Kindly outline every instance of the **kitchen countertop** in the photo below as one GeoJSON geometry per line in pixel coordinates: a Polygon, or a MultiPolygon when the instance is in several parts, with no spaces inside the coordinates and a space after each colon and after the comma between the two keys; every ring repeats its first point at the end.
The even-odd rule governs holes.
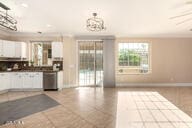
{"type": "Polygon", "coordinates": [[[12,71],[0,71],[0,73],[8,73],[11,72],[9,73],[14,72],[59,72],[64,70],[53,71],[55,70],[14,70],[12,71]]]}

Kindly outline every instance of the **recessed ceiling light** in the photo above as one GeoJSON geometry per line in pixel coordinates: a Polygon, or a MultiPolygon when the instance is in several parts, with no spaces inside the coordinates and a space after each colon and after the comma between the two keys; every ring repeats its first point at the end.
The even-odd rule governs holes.
{"type": "Polygon", "coordinates": [[[23,3],[20,5],[26,8],[28,7],[28,4],[24,3],[23,3]]]}
{"type": "Polygon", "coordinates": [[[50,27],[53,25],[48,24],[45,26],[50,27]]]}

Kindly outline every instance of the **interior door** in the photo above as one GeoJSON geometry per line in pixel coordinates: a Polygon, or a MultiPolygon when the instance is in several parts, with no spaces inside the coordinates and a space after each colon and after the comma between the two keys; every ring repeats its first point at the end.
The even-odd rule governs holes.
{"type": "Polygon", "coordinates": [[[79,59],[79,86],[89,86],[102,85],[103,77],[103,42],[101,41],[79,41],[78,43],[79,47],[78,51],[79,59]]]}

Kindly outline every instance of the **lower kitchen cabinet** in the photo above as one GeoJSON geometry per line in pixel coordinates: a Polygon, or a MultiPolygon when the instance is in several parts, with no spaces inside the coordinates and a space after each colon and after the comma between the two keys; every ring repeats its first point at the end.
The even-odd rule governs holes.
{"type": "Polygon", "coordinates": [[[57,71],[57,86],[59,90],[63,88],[63,71],[59,71],[58,73],[57,71]]]}
{"type": "Polygon", "coordinates": [[[10,88],[10,83],[11,85],[10,80],[10,74],[8,73],[0,73],[0,83],[1,81],[0,86],[0,92],[2,90],[6,90],[10,88]]]}
{"type": "Polygon", "coordinates": [[[23,73],[10,73],[11,75],[10,80],[11,78],[11,87],[9,88],[15,89],[19,89],[23,88],[23,73]]]}
{"type": "Polygon", "coordinates": [[[36,72],[38,73],[34,73],[33,76],[33,88],[43,88],[43,73],[41,72],[36,72]]]}
{"type": "MultiPolygon", "coordinates": [[[[43,89],[43,72],[6,72],[4,73],[0,73],[0,91],[11,89],[25,89],[43,89]]],[[[63,87],[63,73],[64,72],[61,71],[57,72],[57,85],[58,89],[62,89],[63,87]]]]}
{"type": "Polygon", "coordinates": [[[43,87],[43,73],[41,72],[27,72],[23,73],[12,73],[11,82],[11,89],[42,89],[43,87]]]}
{"type": "Polygon", "coordinates": [[[23,89],[32,88],[33,88],[33,81],[34,83],[33,78],[33,73],[24,73],[23,76],[23,89]]]}

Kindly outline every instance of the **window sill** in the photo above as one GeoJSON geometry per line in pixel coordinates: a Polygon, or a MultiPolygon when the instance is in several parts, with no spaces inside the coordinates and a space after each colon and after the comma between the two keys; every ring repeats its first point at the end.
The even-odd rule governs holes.
{"type": "Polygon", "coordinates": [[[149,75],[153,73],[150,71],[147,73],[119,73],[119,72],[115,74],[120,75],[149,75]]]}

